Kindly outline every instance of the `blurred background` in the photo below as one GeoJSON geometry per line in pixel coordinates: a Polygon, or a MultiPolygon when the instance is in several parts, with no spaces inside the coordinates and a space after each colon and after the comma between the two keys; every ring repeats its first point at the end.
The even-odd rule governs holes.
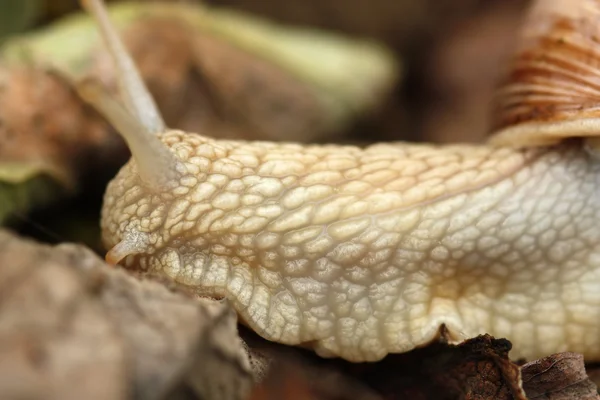
{"type": "MultiPolygon", "coordinates": [[[[489,130],[489,117],[493,88],[501,77],[512,48],[523,11],[528,4],[526,0],[251,0],[206,0],[204,4],[212,4],[246,11],[275,21],[330,30],[352,36],[375,39],[389,46],[402,63],[402,77],[389,100],[372,119],[354,127],[349,134],[359,139],[385,140],[400,139],[442,142],[467,141],[481,141],[489,130]]],[[[46,24],[79,8],[77,0],[0,0],[0,33],[3,38],[46,24]]],[[[173,2],[198,2],[198,0],[163,0],[173,2]]],[[[161,0],[139,0],[150,2],[161,0]]]]}
{"type": "MultiPolygon", "coordinates": [[[[390,51],[377,54],[377,44],[364,54],[379,55],[380,66],[395,57],[398,71],[375,82],[353,82],[353,70],[361,77],[366,68],[359,68],[361,47],[349,58],[354,64],[335,67],[331,79],[345,71],[347,88],[337,87],[338,93],[329,93],[304,81],[276,60],[239,46],[234,19],[231,37],[214,35],[222,17],[215,17],[215,26],[195,31],[181,28],[184,24],[155,15],[123,27],[122,35],[170,126],[224,138],[283,140],[367,144],[375,141],[482,142],[490,132],[494,89],[507,69],[528,0],[206,0],[162,0],[167,3],[203,4],[209,9],[228,9],[241,16],[240,36],[246,13],[279,25],[271,39],[291,51],[284,39],[293,27],[309,28],[303,51],[324,43],[319,31],[332,32],[349,41],[359,39],[381,44],[390,51]],[[367,93],[368,112],[351,111],[349,94],[367,93]],[[335,103],[349,109],[339,125],[339,109],[329,110],[326,105],[335,103]]],[[[86,39],[87,32],[97,31],[93,25],[71,34],[58,21],[82,11],[77,0],[0,0],[0,90],[0,224],[6,220],[15,230],[48,242],[74,241],[84,243],[102,254],[98,223],[102,197],[106,184],[128,158],[127,149],[117,134],[95,112],[81,102],[68,82],[53,73],[38,54],[48,53],[51,62],[63,62],[75,70],[80,64],[114,90],[115,84],[110,60],[101,46],[86,39]],[[31,56],[21,54],[19,39],[49,27],[31,38],[31,56]],[[40,184],[36,177],[46,174],[57,191],[40,184]]],[[[327,54],[304,60],[317,76],[327,54]]],[[[143,3],[159,4],[161,0],[134,1],[138,10],[150,9],[143,3]]]]}

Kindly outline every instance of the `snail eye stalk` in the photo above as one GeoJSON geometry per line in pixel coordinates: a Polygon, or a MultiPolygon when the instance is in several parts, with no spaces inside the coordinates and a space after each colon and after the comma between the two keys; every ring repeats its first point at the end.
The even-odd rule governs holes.
{"type": "Polygon", "coordinates": [[[166,131],[166,126],[154,100],[140,76],[135,64],[127,52],[114,27],[109,18],[105,8],[101,0],[81,0],[82,5],[97,22],[103,39],[113,59],[118,77],[120,93],[126,106],[129,111],[146,129],[150,133],[156,134],[166,131]]]}
{"type": "Polygon", "coordinates": [[[87,80],[77,84],[77,91],[83,99],[92,105],[113,125],[126,141],[138,168],[138,172],[143,184],[151,190],[158,192],[171,189],[178,181],[181,161],[163,144],[157,136],[149,133],[146,126],[142,125],[140,121],[132,116],[127,110],[107,93],[97,81],[87,80]]]}

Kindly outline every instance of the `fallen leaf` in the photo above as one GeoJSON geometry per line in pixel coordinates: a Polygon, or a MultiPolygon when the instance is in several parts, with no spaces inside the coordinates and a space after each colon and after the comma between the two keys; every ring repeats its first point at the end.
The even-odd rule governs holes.
{"type": "Polygon", "coordinates": [[[78,181],[94,166],[101,165],[109,169],[119,165],[119,159],[123,160],[127,153],[117,136],[112,133],[105,122],[78,98],[67,82],[54,74],[39,69],[24,67],[8,67],[0,64],[0,151],[0,224],[16,213],[25,213],[38,206],[46,205],[66,195],[75,193],[78,181]]]}
{"type": "Polygon", "coordinates": [[[38,68],[20,67],[11,67],[0,64],[0,142],[4,145],[0,146],[0,161],[6,161],[42,165],[65,184],[74,184],[79,171],[85,168],[90,159],[97,160],[103,150],[102,146],[110,142],[108,127],[91,109],[84,104],[70,87],[68,82],[57,75],[38,68]]]}
{"type": "MultiPolygon", "coordinates": [[[[220,138],[232,138],[307,141],[323,139],[327,131],[333,131],[328,126],[331,122],[323,111],[323,105],[315,91],[279,66],[233,45],[224,39],[201,31],[193,32],[178,20],[152,17],[133,24],[124,31],[124,37],[143,74],[147,79],[160,108],[173,125],[187,130],[200,132],[220,138]],[[164,67],[164,60],[170,60],[168,67],[164,67]],[[147,43],[153,43],[152,49],[147,43]]],[[[103,56],[96,64],[101,70],[94,75],[112,78],[108,84],[116,82],[112,74],[112,59],[103,56]]]]}
{"type": "Polygon", "coordinates": [[[566,352],[552,355],[526,364],[522,367],[522,375],[523,387],[528,396],[529,400],[596,400],[600,399],[598,393],[596,384],[588,378],[582,354],[566,352]]]}

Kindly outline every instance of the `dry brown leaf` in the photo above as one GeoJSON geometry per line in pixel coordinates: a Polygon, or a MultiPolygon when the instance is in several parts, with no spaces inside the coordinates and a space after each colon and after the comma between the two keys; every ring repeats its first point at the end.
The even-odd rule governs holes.
{"type": "Polygon", "coordinates": [[[72,194],[78,179],[95,166],[114,169],[126,158],[127,152],[122,143],[110,130],[100,117],[83,104],[63,79],[49,72],[29,67],[10,67],[0,64],[0,225],[15,215],[28,212],[37,207],[47,205],[68,194],[72,194]]]}
{"type": "Polygon", "coordinates": [[[208,300],[200,302],[182,294],[171,292],[159,283],[139,280],[119,270],[111,269],[87,249],[74,245],[63,245],[53,248],[20,239],[4,231],[0,231],[0,398],[55,399],[160,399],[184,389],[201,399],[243,399],[251,388],[253,378],[245,351],[237,334],[235,315],[227,304],[208,300]]]}
{"type": "Polygon", "coordinates": [[[529,400],[596,400],[600,399],[597,390],[596,384],[588,378],[582,355],[575,353],[566,352],[553,355],[527,364],[522,367],[522,375],[523,387],[528,396],[529,400]]]}
{"type": "Polygon", "coordinates": [[[77,176],[76,171],[81,171],[90,160],[98,160],[100,150],[112,139],[107,125],[79,99],[67,82],[56,75],[41,69],[22,67],[8,67],[0,65],[0,144],[0,161],[5,162],[17,162],[24,163],[33,162],[43,165],[65,183],[72,184],[77,176]]]}
{"type": "Polygon", "coordinates": [[[484,335],[465,341],[456,348],[460,351],[454,355],[457,357],[453,366],[440,374],[435,379],[440,386],[449,389],[453,389],[465,399],[506,399],[525,400],[526,398],[520,386],[520,374],[519,367],[508,359],[508,353],[512,346],[506,339],[495,339],[488,335],[484,335]]]}
{"type": "MultiPolygon", "coordinates": [[[[123,33],[124,39],[138,65],[169,125],[186,130],[200,132],[220,138],[235,138],[273,140],[289,140],[307,142],[324,138],[329,122],[314,91],[278,66],[234,46],[221,38],[199,31],[195,31],[174,18],[149,17],[131,24],[123,33]]],[[[106,83],[115,87],[111,60],[105,52],[100,51],[93,74],[104,79],[106,83]]]]}

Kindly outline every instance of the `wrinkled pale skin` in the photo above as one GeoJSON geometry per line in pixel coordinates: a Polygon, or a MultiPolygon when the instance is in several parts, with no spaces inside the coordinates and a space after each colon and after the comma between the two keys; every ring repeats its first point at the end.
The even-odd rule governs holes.
{"type": "Polygon", "coordinates": [[[159,137],[179,158],[186,170],[172,190],[156,192],[146,189],[140,180],[135,162],[129,162],[109,185],[105,198],[102,219],[103,236],[108,247],[122,243],[110,253],[116,260],[128,254],[125,263],[167,275],[181,284],[197,288],[198,294],[229,298],[244,321],[264,338],[288,344],[313,346],[322,356],[339,356],[352,361],[372,361],[426,344],[437,336],[443,323],[455,342],[484,332],[510,339],[514,346],[510,356],[533,359],[565,350],[583,353],[588,361],[600,358],[600,164],[577,144],[521,151],[504,148],[396,144],[376,145],[368,148],[218,141],[179,131],[169,131],[159,137]]]}
{"type": "MultiPolygon", "coordinates": [[[[86,0],[87,9],[96,18],[117,67],[126,106],[121,106],[93,84],[79,84],[78,92],[112,122],[131,147],[132,159],[107,187],[101,221],[109,262],[121,262],[167,276],[203,295],[228,298],[246,323],[265,338],[284,343],[311,346],[322,356],[339,356],[352,361],[375,361],[390,353],[404,352],[432,341],[444,324],[450,339],[456,341],[483,333],[510,339],[514,346],[511,356],[532,359],[563,351],[581,352],[588,361],[600,361],[600,164],[596,140],[585,139],[549,145],[548,132],[554,143],[573,136],[595,136],[600,127],[597,120],[585,119],[556,125],[553,121],[527,123],[527,139],[519,144],[545,143],[549,146],[522,150],[495,147],[382,144],[363,149],[347,146],[320,146],[215,140],[191,133],[162,130],[162,119],[109,21],[101,0],[86,0]]],[[[548,86],[540,85],[537,74],[522,74],[526,86],[517,84],[517,110],[533,98],[532,116],[540,115],[540,98],[547,99],[548,86]]],[[[598,0],[581,0],[579,6],[600,5],[598,0]]],[[[515,103],[508,100],[504,107],[511,117],[515,103]]],[[[557,7],[571,7],[571,2],[555,0],[557,7]]],[[[509,127],[500,138],[515,137],[509,127]]],[[[559,37],[560,49],[570,42],[559,37]]],[[[552,67],[552,56],[543,64],[552,67]]]]}

